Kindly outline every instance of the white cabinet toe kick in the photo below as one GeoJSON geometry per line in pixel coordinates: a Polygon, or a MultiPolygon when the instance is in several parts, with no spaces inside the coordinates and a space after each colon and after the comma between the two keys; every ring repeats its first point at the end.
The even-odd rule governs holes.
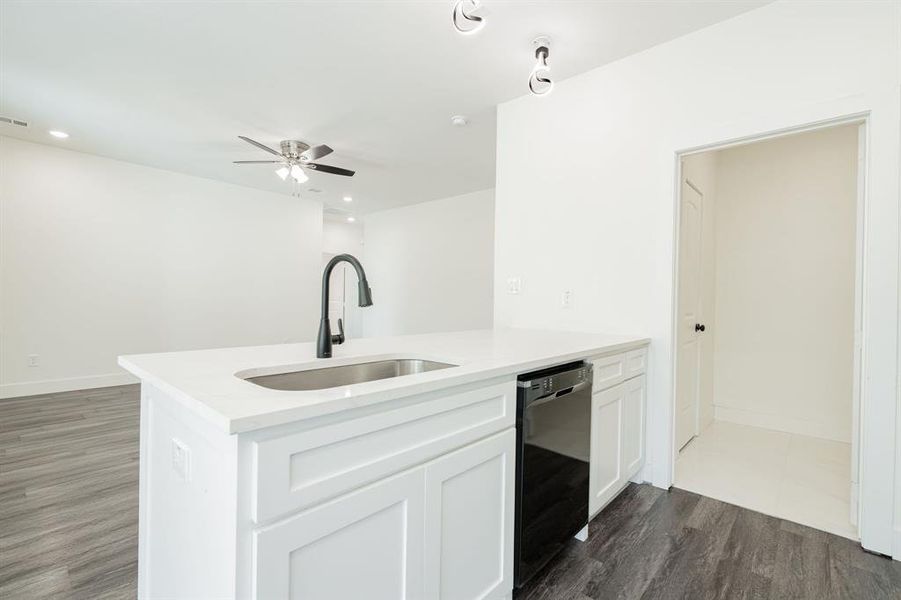
{"type": "MultiPolygon", "coordinates": [[[[142,386],[139,575],[139,598],[341,599],[504,599],[512,596],[515,498],[516,398],[515,374],[386,401],[375,410],[367,407],[231,435],[196,413],[184,409],[183,401],[146,382],[142,386]]],[[[594,368],[591,433],[590,514],[596,513],[619,492],[644,465],[644,443],[646,346],[589,359],[594,368]]]]}

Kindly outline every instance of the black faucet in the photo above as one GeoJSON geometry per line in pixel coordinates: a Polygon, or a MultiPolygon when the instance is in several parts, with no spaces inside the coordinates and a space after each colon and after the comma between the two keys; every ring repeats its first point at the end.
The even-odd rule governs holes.
{"type": "Polygon", "coordinates": [[[332,336],[330,322],[328,317],[329,297],[329,286],[330,276],[335,266],[341,262],[347,262],[352,265],[356,272],[358,279],[359,307],[367,307],[372,305],[371,291],[362,265],[354,256],[347,254],[340,254],[332,258],[327,264],[323,272],[321,318],[317,341],[317,358],[330,358],[332,354],[332,344],[342,344],[345,340],[342,318],[338,320],[339,333],[332,336]]]}

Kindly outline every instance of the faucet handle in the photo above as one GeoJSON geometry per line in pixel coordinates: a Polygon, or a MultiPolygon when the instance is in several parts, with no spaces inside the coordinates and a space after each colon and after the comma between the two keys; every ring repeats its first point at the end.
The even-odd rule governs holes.
{"type": "Polygon", "coordinates": [[[338,335],[332,335],[332,344],[343,344],[345,340],[344,328],[343,325],[343,319],[339,317],[338,322],[338,335]]]}

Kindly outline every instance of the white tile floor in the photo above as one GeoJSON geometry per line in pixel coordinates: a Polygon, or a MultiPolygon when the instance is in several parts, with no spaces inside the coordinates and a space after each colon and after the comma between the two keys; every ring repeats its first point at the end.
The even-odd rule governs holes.
{"type": "Polygon", "coordinates": [[[675,486],[686,490],[853,539],[858,539],[856,528],[850,523],[850,444],[724,422],[714,422],[682,450],[676,462],[675,486]]]}

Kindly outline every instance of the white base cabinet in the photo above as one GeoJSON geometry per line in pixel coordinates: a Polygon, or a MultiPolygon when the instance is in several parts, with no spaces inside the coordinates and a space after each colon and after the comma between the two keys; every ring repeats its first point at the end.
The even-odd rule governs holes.
{"type": "Polygon", "coordinates": [[[510,508],[513,489],[515,431],[509,430],[446,455],[424,465],[380,481],[254,533],[254,597],[261,600],[273,598],[308,599],[431,599],[438,600],[503,598],[512,587],[513,514],[510,508]]]}
{"type": "MultiPolygon", "coordinates": [[[[516,381],[509,375],[384,402],[380,405],[231,435],[191,411],[164,390],[145,383],[142,387],[138,597],[142,599],[339,600],[499,600],[511,598],[513,582],[516,381]]],[[[615,355],[603,355],[595,360],[591,427],[590,514],[598,512],[644,465],[645,377],[646,347],[615,355]]]]}
{"type": "Polygon", "coordinates": [[[595,374],[592,401],[589,516],[593,517],[625,488],[629,481],[639,473],[645,463],[646,377],[644,373],[646,362],[646,348],[627,353],[599,358],[593,361],[595,374]]]}
{"type": "Polygon", "coordinates": [[[380,411],[281,426],[230,436],[188,416],[175,417],[178,404],[158,389],[146,387],[143,400],[142,443],[154,451],[142,453],[139,598],[273,600],[502,600],[510,597],[513,585],[515,454],[515,380],[494,380],[400,400],[380,411]],[[179,475],[172,467],[171,454],[175,441],[192,466],[179,475]]]}

